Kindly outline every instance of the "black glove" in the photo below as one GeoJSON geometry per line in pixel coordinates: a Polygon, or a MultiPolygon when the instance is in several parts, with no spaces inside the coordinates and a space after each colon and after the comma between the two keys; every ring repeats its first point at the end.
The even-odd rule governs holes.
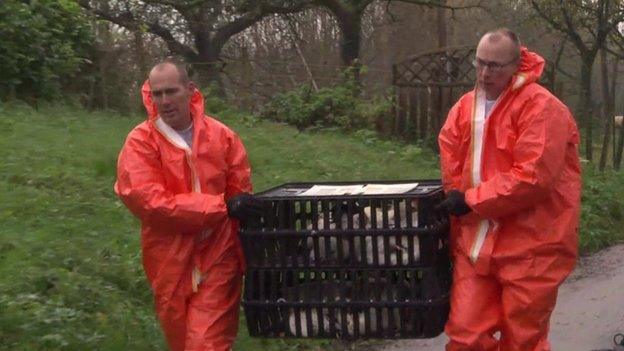
{"type": "Polygon", "coordinates": [[[254,219],[258,219],[266,213],[262,201],[256,197],[248,193],[242,193],[229,199],[226,203],[229,216],[237,219],[241,221],[245,221],[254,219]]]}
{"type": "Polygon", "coordinates": [[[446,199],[436,206],[436,210],[440,210],[445,209],[451,214],[457,216],[461,216],[466,214],[472,211],[470,207],[466,204],[465,199],[464,193],[456,190],[452,190],[447,193],[446,199]]]}

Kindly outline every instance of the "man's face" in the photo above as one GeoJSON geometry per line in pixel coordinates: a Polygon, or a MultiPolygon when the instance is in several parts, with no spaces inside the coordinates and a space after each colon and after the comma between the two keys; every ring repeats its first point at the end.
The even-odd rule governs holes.
{"type": "Polygon", "coordinates": [[[185,85],[180,80],[179,73],[174,65],[166,65],[152,70],[149,76],[149,81],[151,89],[152,99],[156,105],[159,115],[168,125],[177,130],[182,130],[190,126],[191,120],[189,104],[193,91],[194,84],[190,82],[185,85]]]}
{"type": "Polygon", "coordinates": [[[485,91],[487,99],[494,100],[505,90],[517,68],[517,52],[511,40],[506,37],[502,37],[495,41],[488,40],[489,35],[482,38],[477,48],[475,60],[476,64],[477,80],[479,87],[485,91]]]}

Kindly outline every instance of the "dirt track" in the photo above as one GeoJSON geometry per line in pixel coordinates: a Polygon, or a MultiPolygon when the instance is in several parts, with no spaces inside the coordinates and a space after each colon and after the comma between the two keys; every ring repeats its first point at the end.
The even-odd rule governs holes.
{"type": "MultiPolygon", "coordinates": [[[[582,258],[574,272],[561,287],[556,307],[551,320],[551,329],[550,340],[553,351],[586,351],[613,347],[612,338],[615,333],[624,333],[624,245],[616,245],[591,256],[582,258]]],[[[426,340],[408,340],[393,342],[382,346],[379,350],[390,351],[443,351],[447,338],[444,334],[437,338],[426,340]]]]}

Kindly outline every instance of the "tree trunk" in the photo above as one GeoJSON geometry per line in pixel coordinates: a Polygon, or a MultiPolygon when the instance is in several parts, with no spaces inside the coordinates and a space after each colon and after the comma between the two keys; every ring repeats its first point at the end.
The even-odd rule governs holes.
{"type": "Polygon", "coordinates": [[[136,30],[134,33],[134,42],[135,46],[134,48],[136,60],[138,68],[136,83],[137,81],[139,85],[136,88],[137,94],[133,94],[135,97],[134,99],[132,99],[130,106],[136,106],[137,112],[142,114],[144,107],[140,100],[136,96],[140,96],[141,87],[143,83],[146,79],[148,74],[149,66],[148,68],[149,63],[147,58],[148,56],[146,52],[143,32],[140,30],[136,30]]]}
{"type": "Polygon", "coordinates": [[[217,95],[217,96],[225,99],[226,95],[221,73],[225,64],[220,59],[221,49],[220,51],[220,46],[210,43],[207,45],[203,46],[198,59],[189,58],[193,72],[193,80],[201,87],[205,87],[209,88],[210,92],[217,95]]]}
{"type": "MultiPolygon", "coordinates": [[[[615,100],[618,78],[618,68],[620,59],[616,55],[613,59],[611,73],[611,81],[609,101],[612,113],[614,116],[616,112],[616,100],[615,100]]],[[[614,159],[616,152],[616,147],[617,143],[615,123],[614,120],[611,131],[612,133],[611,139],[612,137],[612,156],[614,159]]]]}
{"type": "MultiPolygon", "coordinates": [[[[108,71],[109,61],[108,59],[113,48],[113,41],[110,22],[100,22],[97,29],[97,35],[101,41],[102,44],[96,45],[96,49],[100,55],[98,59],[98,63],[100,90],[102,107],[105,111],[109,109],[108,88],[108,71]]],[[[107,11],[109,6],[107,2],[104,2],[103,5],[107,11]]]]}
{"type": "Polygon", "coordinates": [[[133,32],[134,36],[134,48],[137,65],[138,70],[137,74],[139,83],[147,78],[149,67],[148,56],[147,51],[145,47],[144,34],[141,30],[137,30],[133,32]]]}
{"type": "Polygon", "coordinates": [[[619,129],[619,133],[618,144],[616,149],[616,153],[614,157],[614,167],[616,170],[620,170],[621,166],[622,156],[624,149],[624,126],[620,126],[619,129]]]}
{"type": "Polygon", "coordinates": [[[546,87],[551,90],[552,93],[559,97],[563,96],[559,88],[561,85],[557,83],[556,76],[557,78],[556,72],[560,65],[565,50],[566,40],[562,40],[558,43],[558,47],[554,56],[554,60],[551,61],[550,69],[546,73],[546,78],[545,82],[547,85],[546,87]]]}
{"type": "Polygon", "coordinates": [[[592,68],[595,54],[586,54],[582,56],[582,62],[580,76],[580,96],[578,108],[578,117],[581,121],[585,131],[585,157],[590,163],[593,159],[593,149],[592,126],[592,107],[591,84],[592,68]]]}
{"type": "MultiPolygon", "coordinates": [[[[438,35],[438,48],[444,48],[448,46],[447,33],[446,9],[442,7],[438,7],[436,10],[437,33],[438,35]]],[[[439,5],[443,6],[446,5],[446,0],[441,0],[439,5]]]]}
{"type": "Polygon", "coordinates": [[[355,13],[345,16],[336,16],[342,34],[341,41],[341,52],[340,54],[343,67],[351,70],[352,76],[347,78],[352,78],[359,83],[360,79],[360,73],[361,65],[359,61],[361,32],[361,13],[355,13]]]}
{"type": "Polygon", "coordinates": [[[215,94],[219,97],[223,98],[226,96],[225,91],[221,77],[221,68],[222,66],[220,62],[205,60],[207,61],[195,62],[191,64],[194,74],[194,80],[200,88],[208,88],[211,93],[215,94]]]}
{"type": "Polygon", "coordinates": [[[604,128],[603,141],[601,149],[601,153],[599,163],[599,170],[604,172],[606,165],[611,138],[611,131],[613,124],[613,110],[610,96],[611,97],[608,73],[607,59],[606,50],[602,49],[600,52],[601,60],[600,69],[601,67],[601,83],[602,87],[603,109],[602,109],[604,121],[604,128]]]}

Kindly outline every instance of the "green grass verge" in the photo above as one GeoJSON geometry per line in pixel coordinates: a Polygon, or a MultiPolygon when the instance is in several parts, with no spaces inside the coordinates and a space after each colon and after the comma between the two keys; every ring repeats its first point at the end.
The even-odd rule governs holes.
{"type": "MultiPolygon", "coordinates": [[[[3,155],[0,161],[0,220],[2,227],[0,238],[0,350],[164,350],[165,346],[153,312],[151,295],[141,268],[138,223],[116,198],[112,190],[117,154],[129,130],[143,119],[100,113],[91,114],[75,109],[48,107],[36,111],[26,106],[0,106],[0,146],[3,155]]],[[[400,179],[433,177],[437,175],[435,158],[415,147],[405,147],[389,142],[379,141],[366,132],[349,138],[336,132],[300,133],[290,127],[256,120],[233,113],[224,113],[224,122],[240,133],[249,151],[256,191],[291,181],[316,180],[400,179]]],[[[243,325],[236,350],[294,350],[330,347],[328,342],[291,340],[283,341],[250,339],[243,325]]]]}
{"type": "MultiPolygon", "coordinates": [[[[141,268],[138,223],[115,197],[112,188],[114,182],[116,157],[126,135],[143,118],[121,116],[110,113],[88,113],[77,109],[48,107],[36,111],[27,107],[0,105],[0,219],[0,350],[165,350],[165,344],[153,313],[152,298],[141,268]]],[[[346,136],[336,131],[299,132],[291,127],[263,121],[233,112],[222,112],[222,120],[240,134],[248,149],[253,169],[253,181],[257,191],[288,182],[310,181],[438,178],[437,158],[429,152],[416,147],[380,140],[368,131],[346,136]]],[[[588,168],[586,172],[581,245],[584,252],[595,250],[622,239],[623,215],[621,196],[624,192],[624,180],[616,172],[598,173],[588,168]]],[[[345,347],[325,341],[250,339],[242,321],[235,350],[308,350],[339,349],[345,347]]]]}

